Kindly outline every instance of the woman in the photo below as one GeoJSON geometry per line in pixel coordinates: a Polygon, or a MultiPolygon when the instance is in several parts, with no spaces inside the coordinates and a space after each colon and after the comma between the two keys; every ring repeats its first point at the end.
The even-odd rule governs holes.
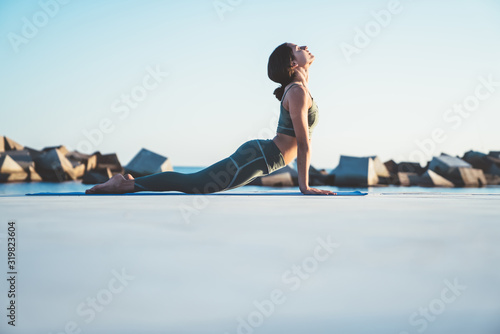
{"type": "Polygon", "coordinates": [[[164,172],[142,177],[134,178],[129,174],[123,176],[119,174],[115,175],[109,180],[86,191],[87,194],[110,193],[129,193],[141,191],[178,191],[186,193],[212,193],[236,188],[245,185],[260,176],[269,174],[287,165],[297,158],[298,179],[300,191],[306,195],[335,194],[331,191],[318,189],[309,187],[309,170],[311,150],[310,137],[318,119],[318,109],[308,90],[309,68],[315,57],[308,50],[307,46],[300,47],[292,43],[284,43],[276,48],[270,56],[268,64],[268,75],[271,80],[282,85],[274,91],[275,96],[281,103],[281,112],[276,136],[272,139],[263,140],[259,139],[251,140],[244,143],[230,156],[196,173],[186,174],[175,172],[164,172]]]}

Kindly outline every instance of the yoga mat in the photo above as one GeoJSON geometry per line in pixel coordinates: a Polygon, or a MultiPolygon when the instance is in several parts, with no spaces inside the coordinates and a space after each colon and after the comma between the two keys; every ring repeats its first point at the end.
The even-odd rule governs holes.
{"type": "MultiPolygon", "coordinates": [[[[60,193],[46,192],[42,192],[38,193],[29,193],[25,196],[155,196],[176,195],[197,196],[201,195],[206,196],[292,196],[298,196],[296,195],[305,196],[299,192],[267,192],[245,193],[238,193],[224,192],[208,194],[188,194],[177,192],[144,192],[121,194],[86,194],[83,192],[64,192],[60,193]]],[[[339,191],[334,193],[337,195],[306,195],[309,196],[363,196],[368,194],[357,191],[339,191]]]]}

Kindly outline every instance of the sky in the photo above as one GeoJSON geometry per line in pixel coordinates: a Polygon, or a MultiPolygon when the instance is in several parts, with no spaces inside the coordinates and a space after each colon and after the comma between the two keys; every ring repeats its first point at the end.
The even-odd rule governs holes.
{"type": "Polygon", "coordinates": [[[207,166],[229,156],[244,142],[251,139],[272,139],[276,133],[280,104],[272,93],[278,85],[267,78],[267,61],[273,49],[285,41],[307,46],[316,58],[310,68],[309,89],[319,108],[319,122],[312,136],[311,164],[320,168],[335,168],[341,155],[358,156],[377,156],[382,160],[425,162],[442,153],[461,156],[468,150],[500,152],[500,2],[496,0],[446,1],[414,0],[368,1],[360,0],[262,1],[228,0],[156,1],[140,0],[102,1],[52,0],[30,1],[1,0],[0,5],[0,68],[1,112],[0,133],[34,149],[62,144],[85,153],[116,153],[125,166],[142,147],[168,157],[174,166],[207,166]]]}

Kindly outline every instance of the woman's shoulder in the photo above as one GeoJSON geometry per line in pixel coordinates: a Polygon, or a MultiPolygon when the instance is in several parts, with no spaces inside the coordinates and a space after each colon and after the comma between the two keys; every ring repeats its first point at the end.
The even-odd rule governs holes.
{"type": "Polygon", "coordinates": [[[308,91],[306,87],[300,83],[292,83],[286,86],[285,88],[285,92],[284,96],[282,100],[282,104],[284,102],[285,98],[287,98],[287,102],[292,101],[296,102],[295,103],[304,101],[305,103],[310,104],[308,100],[308,95],[309,97],[308,91]]]}
{"type": "Polygon", "coordinates": [[[307,96],[308,91],[306,87],[300,83],[291,83],[285,87],[284,93],[282,101],[283,101],[285,97],[293,97],[294,100],[298,99],[302,99],[307,96]]]}
{"type": "Polygon", "coordinates": [[[307,88],[301,83],[294,82],[296,83],[291,83],[286,86],[285,88],[285,92],[307,92],[307,88]]]}

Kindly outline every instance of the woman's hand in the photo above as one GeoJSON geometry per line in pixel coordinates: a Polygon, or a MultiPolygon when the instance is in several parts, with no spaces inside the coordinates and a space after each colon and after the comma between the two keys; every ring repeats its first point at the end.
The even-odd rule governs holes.
{"type": "Polygon", "coordinates": [[[337,195],[337,193],[327,190],[323,190],[309,187],[303,190],[301,188],[301,192],[305,195],[337,195]]]}

